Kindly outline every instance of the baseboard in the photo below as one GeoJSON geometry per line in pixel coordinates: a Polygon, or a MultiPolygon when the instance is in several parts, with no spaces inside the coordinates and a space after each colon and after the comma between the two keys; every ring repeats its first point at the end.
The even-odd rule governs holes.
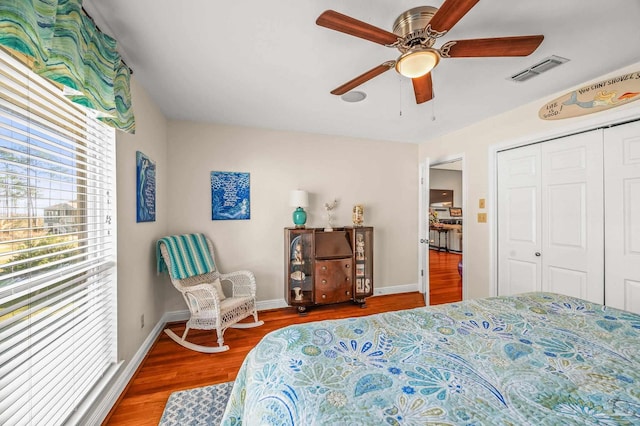
{"type": "Polygon", "coordinates": [[[275,309],[285,308],[289,306],[284,299],[272,299],[274,300],[258,301],[257,300],[256,304],[258,311],[270,310],[275,309]]]}
{"type": "Polygon", "coordinates": [[[190,313],[188,309],[184,309],[186,310],[164,312],[165,313],[161,319],[163,322],[163,329],[165,324],[175,322],[187,321],[190,317],[190,313]]]}
{"type": "Polygon", "coordinates": [[[166,322],[165,318],[166,313],[151,331],[138,350],[134,355],[121,374],[117,378],[113,385],[108,388],[107,392],[91,415],[90,419],[84,424],[102,424],[122,393],[126,388],[149,351],[155,342],[158,336],[162,331],[166,322]]]}
{"type": "Polygon", "coordinates": [[[419,287],[418,283],[414,283],[410,284],[398,285],[393,286],[381,287],[376,287],[374,290],[374,295],[384,295],[404,293],[419,291],[419,287]]]}
{"type": "MultiPolygon", "coordinates": [[[[419,287],[417,283],[410,284],[391,286],[379,288],[375,288],[374,295],[381,295],[396,294],[410,292],[419,291],[419,287]]],[[[256,306],[258,311],[264,311],[285,308],[289,306],[284,299],[274,299],[270,300],[257,301],[256,306]]],[[[164,323],[187,321],[190,314],[188,310],[182,310],[178,311],[174,311],[166,312],[163,316],[164,323]]]]}
{"type": "MultiPolygon", "coordinates": [[[[275,309],[285,308],[289,306],[284,299],[271,299],[273,300],[259,301],[256,302],[256,306],[258,311],[272,310],[275,309]]],[[[186,321],[190,318],[190,314],[188,310],[182,310],[178,311],[173,311],[167,312],[163,315],[162,319],[166,323],[186,321]]]]}

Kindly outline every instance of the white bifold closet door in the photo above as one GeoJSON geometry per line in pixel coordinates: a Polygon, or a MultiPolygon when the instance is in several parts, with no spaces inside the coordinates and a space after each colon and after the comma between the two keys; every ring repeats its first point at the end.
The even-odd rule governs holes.
{"type": "Polygon", "coordinates": [[[606,273],[605,300],[607,305],[640,314],[640,121],[607,129],[605,135],[605,219],[606,223],[605,236],[605,267],[606,273]]]}
{"type": "Polygon", "coordinates": [[[541,272],[541,253],[542,247],[541,238],[541,178],[540,163],[541,151],[539,145],[532,145],[498,153],[498,218],[498,295],[509,295],[540,290],[542,285],[541,272]]]}
{"type": "Polygon", "coordinates": [[[498,295],[508,295],[530,291],[547,291],[570,295],[599,303],[604,303],[604,269],[603,254],[604,250],[603,175],[603,130],[597,130],[498,153],[498,295]]]}

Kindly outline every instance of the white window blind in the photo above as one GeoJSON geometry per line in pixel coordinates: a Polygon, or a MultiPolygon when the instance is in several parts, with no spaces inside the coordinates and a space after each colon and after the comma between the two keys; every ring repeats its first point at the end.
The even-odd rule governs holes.
{"type": "Polygon", "coordinates": [[[87,397],[105,384],[106,374],[116,363],[115,185],[115,131],[87,115],[87,111],[64,99],[61,90],[34,74],[4,51],[0,51],[0,425],[55,425],[69,423],[89,402],[87,397]]]}

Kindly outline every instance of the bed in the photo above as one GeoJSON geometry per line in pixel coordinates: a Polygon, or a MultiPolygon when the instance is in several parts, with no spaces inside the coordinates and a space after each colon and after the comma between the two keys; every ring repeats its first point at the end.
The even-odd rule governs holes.
{"type": "Polygon", "coordinates": [[[528,293],[522,295],[481,299],[354,318],[294,325],[269,333],[247,356],[238,374],[222,421],[223,425],[411,425],[437,424],[492,425],[583,425],[587,424],[618,425],[640,424],[640,316],[571,297],[547,293],[528,293]]]}

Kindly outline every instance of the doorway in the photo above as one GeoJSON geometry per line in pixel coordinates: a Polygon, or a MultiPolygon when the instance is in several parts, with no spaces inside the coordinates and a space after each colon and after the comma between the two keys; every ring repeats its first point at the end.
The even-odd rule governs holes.
{"type": "Polygon", "coordinates": [[[428,206],[425,219],[428,226],[428,248],[429,304],[431,305],[461,301],[463,297],[463,243],[464,239],[463,202],[464,198],[463,187],[463,160],[459,158],[454,160],[432,164],[429,168],[428,206]]]}

